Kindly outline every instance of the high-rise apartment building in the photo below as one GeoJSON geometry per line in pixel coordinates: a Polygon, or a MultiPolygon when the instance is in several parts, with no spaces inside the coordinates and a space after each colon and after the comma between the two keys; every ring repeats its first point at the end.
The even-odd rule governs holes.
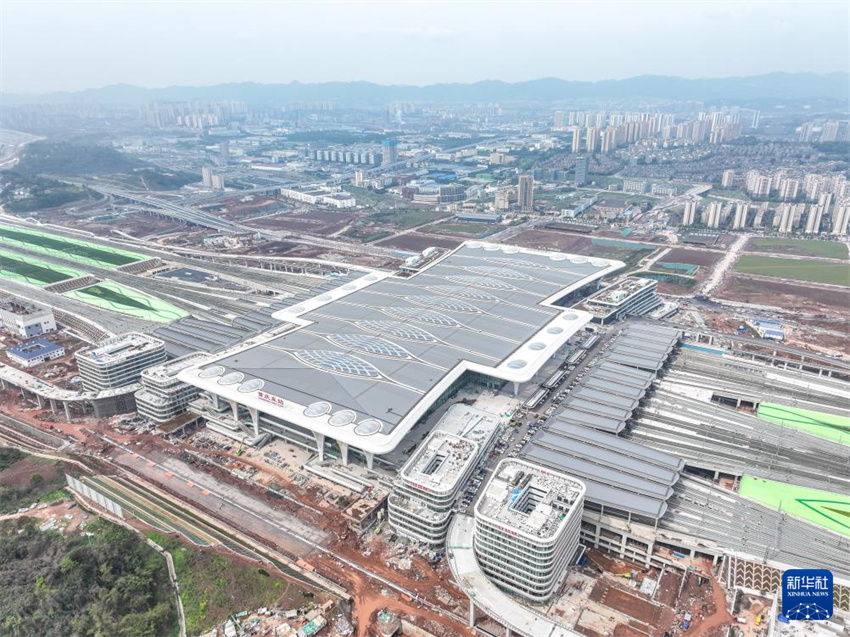
{"type": "Polygon", "coordinates": [[[572,136],[572,153],[576,154],[581,152],[581,148],[582,130],[580,126],[575,126],[571,128],[572,136]]]}
{"type": "Polygon", "coordinates": [[[744,229],[747,224],[747,216],[749,208],[748,204],[744,202],[737,202],[735,206],[735,210],[732,228],[734,230],[744,229]]]}
{"type": "Polygon", "coordinates": [[[382,143],[382,165],[384,166],[392,164],[398,161],[398,147],[396,139],[385,139],[382,143]]]}
{"type": "Polygon", "coordinates": [[[832,217],[832,226],[831,233],[834,235],[846,235],[848,232],[848,225],[850,225],[850,206],[846,205],[842,206],[835,206],[832,217]]]}
{"type": "Polygon", "coordinates": [[[822,205],[813,204],[809,206],[808,214],[806,219],[805,232],[807,234],[819,234],[825,207],[822,205]]]}
{"type": "Polygon", "coordinates": [[[697,200],[688,200],[685,204],[682,225],[689,226],[695,224],[698,203],[697,200]]]}
{"type": "Polygon", "coordinates": [[[533,212],[533,175],[522,175],[519,177],[518,194],[518,203],[521,212],[526,213],[533,212]]]}

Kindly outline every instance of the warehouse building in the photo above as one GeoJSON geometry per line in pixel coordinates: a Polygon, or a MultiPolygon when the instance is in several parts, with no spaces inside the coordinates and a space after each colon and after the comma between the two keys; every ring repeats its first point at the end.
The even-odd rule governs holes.
{"type": "Polygon", "coordinates": [[[475,507],[474,547],[476,556],[483,571],[501,587],[533,602],[545,602],[561,584],[567,573],[567,566],[579,557],[579,534],[586,486],[578,480],[557,471],[549,470],[523,460],[507,459],[500,462],[475,507]]]}

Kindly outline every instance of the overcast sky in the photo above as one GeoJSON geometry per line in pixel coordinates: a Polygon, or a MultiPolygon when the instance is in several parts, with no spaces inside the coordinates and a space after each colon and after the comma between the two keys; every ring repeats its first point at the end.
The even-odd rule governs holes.
{"type": "Polygon", "coordinates": [[[235,2],[106,0],[102,2],[0,0],[0,91],[12,93],[83,89],[119,83],[153,87],[247,81],[269,83],[365,80],[385,84],[423,84],[494,79],[516,81],[550,77],[578,80],[614,79],[650,74],[702,77],[739,76],[778,71],[847,71],[850,57],[850,3],[843,1],[765,2],[676,0],[669,2],[410,2],[403,0],[384,2],[235,2]]]}

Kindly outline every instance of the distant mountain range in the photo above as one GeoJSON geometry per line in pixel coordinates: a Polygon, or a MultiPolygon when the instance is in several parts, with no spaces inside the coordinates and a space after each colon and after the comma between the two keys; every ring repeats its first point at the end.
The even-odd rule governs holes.
{"type": "Polygon", "coordinates": [[[5,104],[76,102],[111,104],[139,104],[154,101],[215,100],[243,100],[252,105],[278,105],[287,103],[332,100],[344,105],[378,105],[397,100],[438,103],[475,103],[528,101],[547,102],[575,99],[628,99],[637,98],[743,102],[748,101],[847,100],[850,89],[850,74],[838,72],[826,74],[804,73],[775,73],[746,77],[692,79],[647,75],[628,79],[582,82],[550,78],[521,82],[483,81],[472,83],[435,84],[421,87],[408,85],[383,85],[367,82],[288,83],[284,84],[232,83],[201,87],[179,86],[152,89],[128,85],[117,85],[79,91],[42,94],[0,94],[5,104]]]}

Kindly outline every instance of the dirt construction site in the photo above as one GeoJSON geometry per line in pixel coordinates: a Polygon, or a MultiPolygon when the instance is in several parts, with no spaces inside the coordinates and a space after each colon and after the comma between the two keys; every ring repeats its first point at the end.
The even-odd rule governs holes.
{"type": "MultiPolygon", "coordinates": [[[[444,637],[474,634],[466,624],[467,598],[454,583],[443,552],[411,544],[396,536],[379,513],[368,525],[355,512],[377,511],[387,496],[381,485],[352,489],[322,477],[312,453],[278,439],[259,450],[245,450],[232,440],[202,428],[181,439],[168,439],[125,415],[102,421],[91,418],[45,424],[42,412],[12,393],[3,409],[20,419],[45,428],[75,442],[74,453],[96,471],[91,481],[109,487],[130,511],[137,511],[132,523],[143,528],[158,524],[216,549],[233,551],[245,558],[273,564],[297,586],[323,594],[352,599],[350,621],[357,635],[367,636],[376,618],[390,612],[433,635],[444,637]]],[[[714,637],[714,630],[735,622],[726,611],[725,595],[714,578],[710,563],[691,565],[692,571],[647,569],[591,549],[586,565],[572,571],[560,595],[545,611],[556,620],[589,637],[662,637],[683,632],[684,613],[691,613],[689,635],[714,637]]],[[[494,624],[491,630],[498,636],[502,629],[494,624]]]]}

